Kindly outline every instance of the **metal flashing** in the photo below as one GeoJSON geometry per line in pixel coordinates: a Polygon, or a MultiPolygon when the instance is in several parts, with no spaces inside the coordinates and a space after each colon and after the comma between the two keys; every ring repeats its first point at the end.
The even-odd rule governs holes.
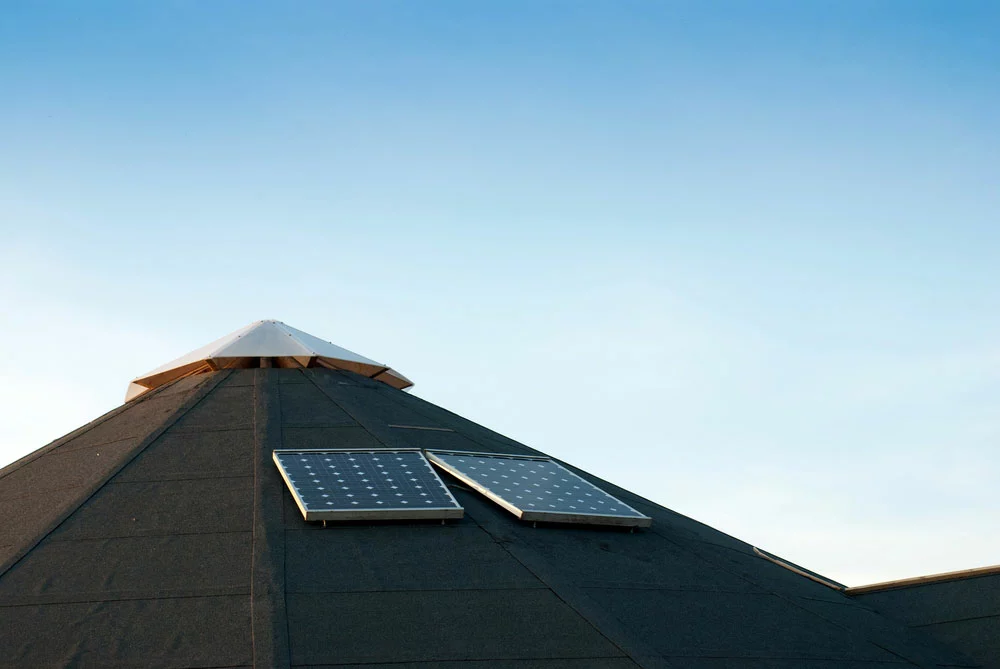
{"type": "Polygon", "coordinates": [[[832,589],[842,592],[849,590],[846,586],[794,565],[754,546],[753,549],[755,555],[775,564],[796,574],[832,589]]]}
{"type": "Polygon", "coordinates": [[[385,365],[275,320],[261,320],[250,324],[134,379],[129,385],[126,394],[127,402],[165,383],[184,376],[232,368],[279,367],[323,367],[331,369],[351,371],[401,389],[409,388],[414,384],[400,373],[385,365]]]}
{"type": "Polygon", "coordinates": [[[987,576],[1000,575],[1000,565],[994,565],[976,568],[939,573],[850,587],[844,588],[844,593],[848,595],[858,595],[881,591],[908,588],[938,583],[969,579],[987,576]]]}
{"type": "Polygon", "coordinates": [[[996,565],[920,576],[874,583],[858,586],[846,586],[792,564],[754,546],[753,552],[758,556],[801,576],[821,584],[850,596],[914,587],[938,583],[955,581],[995,575],[1000,575],[1000,565],[996,565]]]}

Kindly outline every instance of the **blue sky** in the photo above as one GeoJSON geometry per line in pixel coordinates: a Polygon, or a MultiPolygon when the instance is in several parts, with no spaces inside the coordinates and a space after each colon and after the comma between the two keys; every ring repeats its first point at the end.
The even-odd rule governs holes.
{"type": "Polygon", "coordinates": [[[16,361],[3,370],[0,460],[12,460],[120,403],[128,379],[255,319],[274,318],[395,366],[417,382],[415,393],[766,549],[850,584],[1000,563],[1000,508],[994,491],[1000,474],[1000,53],[1000,11],[994,3],[898,2],[590,2],[8,3],[0,19],[0,319],[0,344],[16,361]]]}

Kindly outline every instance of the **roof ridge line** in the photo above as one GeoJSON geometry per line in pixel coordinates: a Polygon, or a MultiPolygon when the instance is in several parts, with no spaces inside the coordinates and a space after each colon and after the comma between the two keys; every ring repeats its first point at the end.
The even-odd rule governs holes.
{"type": "Polygon", "coordinates": [[[541,585],[585,622],[590,628],[622,653],[622,657],[626,658],[642,669],[668,669],[674,665],[667,657],[611,614],[609,610],[596,603],[581,587],[569,581],[552,568],[549,560],[528,543],[503,540],[503,533],[495,532],[497,520],[476,517],[469,512],[468,518],[499,547],[536,579],[541,585]]]}
{"type": "Polygon", "coordinates": [[[320,355],[313,347],[305,345],[291,330],[292,328],[286,324],[277,320],[271,322],[277,327],[285,331],[288,335],[292,337],[295,342],[304,347],[311,357],[316,357],[320,355]]]}
{"type": "MultiPolygon", "coordinates": [[[[930,669],[930,666],[910,656],[909,649],[898,650],[893,644],[884,642],[886,632],[868,628],[862,629],[850,624],[832,619],[814,607],[813,601],[824,600],[811,600],[776,589],[772,585],[722,565],[716,559],[707,557],[700,551],[681,544],[667,536],[654,525],[649,531],[656,534],[681,550],[686,550],[709,564],[761,589],[769,595],[778,598],[795,607],[830,624],[840,628],[872,645],[900,658],[909,664],[930,669]]],[[[802,572],[767,556],[753,546],[745,544],[754,550],[749,552],[737,551],[742,554],[760,558],[824,586],[842,595],[844,602],[850,605],[861,603],[847,595],[845,591],[828,585],[802,572]]],[[[879,611],[871,611],[888,625],[897,627],[896,631],[906,633],[910,628],[879,611]]]]}
{"type": "MultiPolygon", "coordinates": [[[[226,378],[232,373],[226,369],[226,373],[211,377],[186,400],[142,439],[134,448],[123,456],[117,465],[112,467],[106,475],[86,489],[84,494],[78,497],[76,502],[69,502],[52,521],[33,537],[24,542],[20,550],[0,565],[0,578],[32,551],[48,536],[97,493],[181,418],[199,403],[226,378]]],[[[136,404],[126,403],[122,406],[131,408],[136,404]]]]}
{"type": "Polygon", "coordinates": [[[230,344],[234,341],[239,339],[245,334],[266,321],[260,321],[252,322],[246,326],[220,338],[216,341],[222,342],[216,347],[206,353],[206,360],[212,360],[219,351],[230,344]],[[239,332],[235,338],[231,336],[239,332]]]}
{"type": "Polygon", "coordinates": [[[849,588],[846,586],[823,576],[819,574],[793,564],[755,546],[753,546],[753,552],[758,556],[803,577],[840,592],[846,592],[849,588]]]}
{"type": "Polygon", "coordinates": [[[116,417],[126,410],[158,395],[185,377],[179,377],[155,388],[131,401],[125,402],[118,406],[111,409],[92,421],[78,428],[55,439],[44,446],[27,454],[16,460],[0,468],[0,480],[20,469],[20,468],[57,449],[69,442],[87,433],[107,421],[116,417]]]}
{"type": "Polygon", "coordinates": [[[286,669],[292,665],[286,604],[285,552],[283,508],[284,487],[277,469],[271,464],[272,452],[283,445],[280,386],[277,379],[265,373],[266,369],[257,368],[254,372],[253,399],[253,506],[250,568],[251,654],[254,666],[266,666],[275,669],[286,669]]]}
{"type": "Polygon", "coordinates": [[[859,586],[845,587],[844,593],[850,595],[857,595],[889,590],[962,580],[994,575],[1000,575],[1000,564],[981,567],[944,572],[878,582],[859,586]]]}

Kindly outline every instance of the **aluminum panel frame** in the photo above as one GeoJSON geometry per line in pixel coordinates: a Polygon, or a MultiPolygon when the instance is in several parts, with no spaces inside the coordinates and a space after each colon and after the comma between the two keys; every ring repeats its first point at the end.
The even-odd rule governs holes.
{"type": "Polygon", "coordinates": [[[652,525],[652,519],[590,482],[577,475],[550,457],[447,450],[441,449],[426,449],[424,453],[430,462],[450,474],[522,520],[530,522],[546,522],[645,528],[652,525]],[[569,512],[526,509],[476,480],[470,475],[439,457],[440,455],[533,461],[549,463],[568,476],[601,493],[635,514],[631,515],[569,512]]]}
{"type": "Polygon", "coordinates": [[[362,449],[356,448],[344,449],[275,449],[272,453],[272,459],[301,513],[306,521],[404,520],[437,520],[460,519],[464,517],[464,510],[450,490],[431,465],[421,449],[411,448],[362,449]],[[347,453],[388,455],[398,453],[413,453],[419,455],[423,461],[441,484],[446,496],[452,501],[454,507],[391,507],[375,509],[310,509],[280,460],[279,455],[303,453],[320,454],[330,453],[349,454],[347,453]]]}

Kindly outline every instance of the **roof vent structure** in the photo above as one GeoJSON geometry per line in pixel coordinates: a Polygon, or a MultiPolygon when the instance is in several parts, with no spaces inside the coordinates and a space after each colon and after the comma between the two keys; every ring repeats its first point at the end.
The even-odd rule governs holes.
{"type": "Polygon", "coordinates": [[[266,366],[285,367],[319,367],[348,370],[383,382],[397,389],[405,389],[414,385],[409,379],[387,366],[275,320],[261,320],[250,324],[134,379],[129,385],[126,394],[126,403],[148,391],[181,377],[224,369],[266,366]]]}

